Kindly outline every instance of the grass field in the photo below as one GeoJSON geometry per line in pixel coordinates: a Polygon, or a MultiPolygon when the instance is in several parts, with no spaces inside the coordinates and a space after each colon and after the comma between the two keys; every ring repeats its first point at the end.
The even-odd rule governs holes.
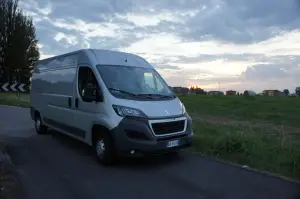
{"type": "MultiPolygon", "coordinates": [[[[300,99],[292,97],[267,97],[259,96],[255,97],[233,96],[216,96],[186,95],[188,96],[179,96],[193,120],[195,135],[195,148],[204,155],[216,157],[220,159],[236,163],[247,165],[254,168],[267,171],[296,179],[300,179],[300,99]]],[[[25,107],[29,105],[29,95],[21,95],[19,101],[16,94],[0,94],[0,104],[17,105],[25,107]]]]}
{"type": "Polygon", "coordinates": [[[16,94],[18,93],[1,93],[0,91],[0,104],[7,105],[17,106],[24,107],[29,107],[29,103],[30,99],[29,94],[26,94],[20,93],[20,95],[16,94]]]}
{"type": "Polygon", "coordinates": [[[179,96],[185,105],[187,110],[193,119],[195,134],[195,143],[197,150],[206,155],[215,157],[236,163],[248,165],[248,166],[297,179],[300,179],[300,99],[291,97],[269,97],[259,96],[255,97],[233,96],[210,96],[191,95],[187,96],[179,96]]]}

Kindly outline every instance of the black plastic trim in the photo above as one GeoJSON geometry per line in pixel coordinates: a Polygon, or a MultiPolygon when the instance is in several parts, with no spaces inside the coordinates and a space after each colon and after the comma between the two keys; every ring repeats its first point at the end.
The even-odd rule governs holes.
{"type": "Polygon", "coordinates": [[[67,125],[45,117],[43,117],[43,120],[50,125],[54,126],[66,131],[79,137],[85,138],[86,132],[78,128],[67,125]]]}

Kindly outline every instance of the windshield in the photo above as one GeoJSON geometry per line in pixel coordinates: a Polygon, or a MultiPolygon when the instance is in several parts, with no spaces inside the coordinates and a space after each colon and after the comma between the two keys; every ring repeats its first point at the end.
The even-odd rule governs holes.
{"type": "Polygon", "coordinates": [[[141,97],[152,98],[173,98],[175,97],[173,93],[165,82],[158,73],[154,69],[150,69],[138,67],[124,66],[110,66],[98,65],[97,68],[106,86],[111,92],[112,94],[117,93],[118,95],[143,98],[141,97]]]}

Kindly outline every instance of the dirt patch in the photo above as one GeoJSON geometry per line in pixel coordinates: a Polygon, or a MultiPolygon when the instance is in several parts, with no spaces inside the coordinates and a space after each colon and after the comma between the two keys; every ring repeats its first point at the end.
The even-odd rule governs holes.
{"type": "Polygon", "coordinates": [[[16,177],[16,175],[14,171],[6,169],[0,169],[0,198],[3,199],[20,199],[24,198],[23,191],[21,187],[20,183],[16,177]]]}
{"type": "Polygon", "coordinates": [[[24,194],[23,193],[23,189],[20,182],[18,178],[18,175],[14,166],[11,161],[10,157],[5,153],[6,151],[6,147],[7,143],[1,139],[0,144],[0,150],[1,148],[0,155],[0,199],[21,199],[25,198],[24,194]]]}
{"type": "Polygon", "coordinates": [[[5,153],[5,151],[7,146],[7,142],[5,140],[1,139],[0,140],[0,153],[5,153]]]}

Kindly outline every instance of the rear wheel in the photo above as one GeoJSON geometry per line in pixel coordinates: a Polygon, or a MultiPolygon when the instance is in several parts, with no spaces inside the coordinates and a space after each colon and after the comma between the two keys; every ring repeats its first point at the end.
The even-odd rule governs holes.
{"type": "Polygon", "coordinates": [[[105,133],[102,134],[99,134],[95,137],[94,142],[94,149],[97,160],[103,165],[112,165],[118,162],[118,158],[114,147],[112,138],[107,134],[105,133]]]}
{"type": "Polygon", "coordinates": [[[35,120],[35,129],[37,134],[46,134],[47,132],[47,128],[44,124],[43,126],[42,120],[40,116],[41,115],[36,115],[35,120]]]}

